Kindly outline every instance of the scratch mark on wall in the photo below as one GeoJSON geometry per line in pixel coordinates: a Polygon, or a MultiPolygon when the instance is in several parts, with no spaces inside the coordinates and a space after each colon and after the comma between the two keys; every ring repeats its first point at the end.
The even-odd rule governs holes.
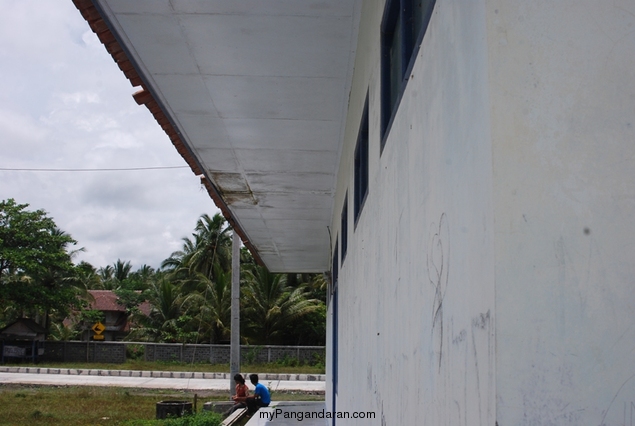
{"type": "Polygon", "coordinates": [[[432,334],[438,333],[438,363],[439,373],[441,370],[441,362],[443,355],[443,335],[444,331],[443,318],[443,301],[446,293],[449,277],[450,235],[446,212],[441,214],[438,226],[433,223],[430,226],[430,243],[427,255],[427,270],[430,283],[435,288],[435,293],[432,310],[432,334]]]}
{"type": "MultiPolygon", "coordinates": [[[[489,337],[490,325],[490,313],[489,309],[486,313],[482,313],[472,319],[472,347],[474,359],[476,387],[478,401],[479,419],[482,419],[482,401],[479,362],[479,355],[477,349],[477,345],[475,333],[479,330],[486,330],[489,337]]],[[[488,358],[492,355],[488,353],[488,358]]]]}
{"type": "MultiPolygon", "coordinates": [[[[624,381],[614,396],[609,404],[609,405],[605,411],[604,409],[603,416],[601,422],[599,426],[608,426],[607,422],[606,424],[606,419],[608,415],[611,411],[611,409],[615,401],[622,392],[626,386],[630,382],[635,378],[635,374],[634,374],[624,381]]],[[[631,397],[634,395],[630,395],[631,397]]],[[[626,413],[625,416],[626,418],[626,413]]]]}

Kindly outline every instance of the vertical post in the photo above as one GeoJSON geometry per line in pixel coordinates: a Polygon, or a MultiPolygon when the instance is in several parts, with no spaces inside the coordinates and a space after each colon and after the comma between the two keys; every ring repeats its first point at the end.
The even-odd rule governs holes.
{"type": "Polygon", "coordinates": [[[231,396],[235,395],[235,388],[233,380],[234,375],[240,373],[240,308],[239,304],[240,298],[240,238],[234,229],[232,244],[232,278],[231,301],[231,328],[230,351],[230,386],[231,396]]]}

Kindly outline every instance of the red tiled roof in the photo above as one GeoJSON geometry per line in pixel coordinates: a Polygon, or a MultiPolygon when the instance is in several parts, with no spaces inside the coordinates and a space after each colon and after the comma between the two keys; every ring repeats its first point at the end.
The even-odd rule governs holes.
{"type": "MultiPolygon", "coordinates": [[[[145,105],[153,115],[155,119],[168,136],[179,153],[190,167],[196,176],[204,175],[202,170],[182,139],[179,133],[152,94],[147,88],[132,62],[91,0],[73,0],[75,5],[118,66],[134,87],[140,86],[142,88],[132,96],[139,105],[145,105]]],[[[205,176],[201,176],[201,182],[205,187],[208,193],[234,231],[240,236],[243,243],[250,251],[255,259],[260,265],[264,265],[256,249],[247,238],[245,233],[234,219],[227,205],[214,185],[205,176]]]]}
{"type": "Polygon", "coordinates": [[[95,298],[94,302],[91,302],[90,305],[91,309],[103,311],[114,311],[125,312],[125,307],[117,303],[118,297],[113,291],[107,290],[89,290],[89,293],[95,298]]]}
{"type": "Polygon", "coordinates": [[[144,315],[149,316],[151,312],[152,306],[149,301],[143,301],[138,307],[138,308],[144,315]]]}
{"type": "MultiPolygon", "coordinates": [[[[92,309],[103,311],[110,311],[125,312],[125,307],[117,303],[118,297],[113,291],[107,290],[88,290],[95,300],[89,304],[92,309]]],[[[147,316],[151,313],[152,305],[147,301],[143,301],[138,307],[143,314],[147,316]]]]}

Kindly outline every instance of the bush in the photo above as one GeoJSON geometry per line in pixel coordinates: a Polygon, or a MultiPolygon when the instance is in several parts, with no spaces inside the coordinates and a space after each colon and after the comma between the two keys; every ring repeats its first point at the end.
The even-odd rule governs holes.
{"type": "Polygon", "coordinates": [[[297,358],[293,357],[291,357],[287,354],[285,354],[282,358],[276,361],[275,364],[284,367],[296,367],[302,365],[302,364],[297,358]]]}
{"type": "Polygon", "coordinates": [[[314,366],[320,368],[325,368],[326,361],[326,357],[325,354],[317,353],[313,353],[312,360],[310,363],[311,366],[314,366]]]}
{"type": "Polygon", "coordinates": [[[262,349],[262,346],[253,346],[255,347],[250,347],[244,355],[244,357],[246,364],[253,365],[255,364],[258,358],[258,356],[262,349]]]}
{"type": "Polygon", "coordinates": [[[219,426],[222,422],[222,418],[221,414],[208,411],[203,411],[198,413],[178,418],[172,418],[164,420],[135,420],[122,423],[126,426],[219,426]]]}
{"type": "Polygon", "coordinates": [[[133,344],[130,344],[126,345],[126,359],[133,360],[143,360],[145,355],[145,345],[133,344]]]}

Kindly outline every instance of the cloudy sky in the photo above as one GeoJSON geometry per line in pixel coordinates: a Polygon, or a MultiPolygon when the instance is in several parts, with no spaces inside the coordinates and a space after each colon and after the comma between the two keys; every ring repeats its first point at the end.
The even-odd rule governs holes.
{"type": "Polygon", "coordinates": [[[14,198],[18,203],[28,203],[30,210],[45,209],[60,228],[71,235],[86,251],[78,255],[76,261],[85,260],[97,267],[113,264],[117,259],[130,261],[135,269],[144,264],[156,267],[174,251],[182,248],[181,239],[191,234],[198,218],[203,213],[213,214],[218,211],[189,168],[130,171],[21,171],[5,169],[105,169],[186,166],[184,161],[145,107],[138,106],[132,98],[133,88],[99,42],[70,0],[0,0],[0,176],[0,199],[14,198]]]}

